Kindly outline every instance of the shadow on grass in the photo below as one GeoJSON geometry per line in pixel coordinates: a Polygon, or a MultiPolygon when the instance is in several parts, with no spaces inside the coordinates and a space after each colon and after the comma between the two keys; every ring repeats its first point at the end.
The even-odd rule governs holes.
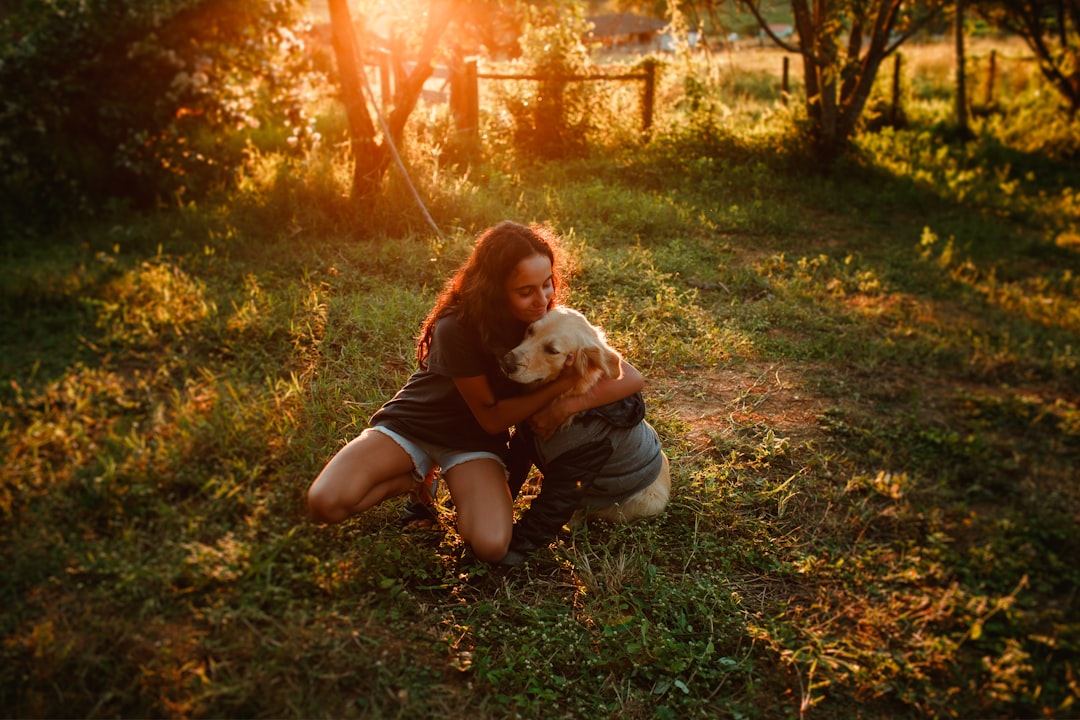
{"type": "MultiPolygon", "coordinates": [[[[448,522],[442,533],[401,535],[393,503],[333,529],[310,526],[303,518],[303,489],[411,366],[412,334],[453,258],[464,256],[469,239],[443,245],[415,238],[357,241],[288,205],[186,222],[174,238],[168,214],[138,232],[118,253],[99,228],[97,247],[46,267],[61,245],[28,262],[25,278],[3,290],[23,330],[2,336],[27,361],[57,345],[21,399],[4,397],[4,665],[15,668],[0,687],[5,705],[19,714],[775,717],[817,707],[824,715],[1035,714],[1061,707],[1076,663],[1076,617],[1069,588],[1077,580],[1060,548],[1075,548],[1074,495],[1068,472],[1078,461],[1075,388],[1064,348],[1073,330],[1052,324],[987,266],[970,273],[965,242],[975,263],[1012,266],[1027,246],[1008,242],[1015,232],[1034,248],[1046,214],[1005,206],[1005,216],[884,169],[861,166],[823,177],[740,147],[737,160],[722,153],[662,158],[582,180],[537,170],[506,213],[559,216],[581,264],[575,300],[601,316],[629,357],[672,385],[651,407],[672,453],[676,497],[662,518],[625,528],[590,526],[509,574],[472,562],[448,522]],[[758,399],[762,363],[788,363],[813,395],[817,427],[796,441],[779,434],[758,399]],[[710,400],[710,373],[729,370],[739,405],[722,414],[675,416],[679,391],[710,400]],[[160,255],[145,229],[157,227],[170,239],[160,255]]],[[[1058,280],[1040,291],[1071,311],[1070,286],[1058,280]]],[[[1072,255],[1053,254],[1037,261],[1046,272],[1072,255]]]]}

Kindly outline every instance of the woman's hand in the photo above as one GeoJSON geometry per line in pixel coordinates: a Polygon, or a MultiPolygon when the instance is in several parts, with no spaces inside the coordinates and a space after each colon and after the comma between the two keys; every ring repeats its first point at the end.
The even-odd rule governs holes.
{"type": "Polygon", "coordinates": [[[580,377],[569,360],[562,372],[552,385],[559,388],[560,396],[531,416],[528,421],[531,428],[538,437],[545,440],[549,439],[577,410],[569,407],[573,402],[569,397],[560,395],[569,391],[579,382],[580,377]]]}
{"type": "Polygon", "coordinates": [[[531,416],[528,421],[530,427],[536,436],[544,440],[548,439],[575,413],[567,407],[566,398],[558,398],[547,406],[531,416]]]}
{"type": "Polygon", "coordinates": [[[564,371],[556,380],[526,394],[497,399],[486,376],[478,376],[466,378],[458,377],[452,378],[456,388],[483,429],[487,432],[493,434],[501,432],[518,423],[526,421],[531,415],[548,406],[551,402],[570,390],[578,380],[574,373],[564,371]]]}
{"type": "MultiPolygon", "coordinates": [[[[561,395],[529,417],[530,426],[538,437],[548,440],[572,415],[625,398],[642,389],[644,385],[644,379],[638,370],[622,359],[619,378],[603,378],[595,385],[583,394],[561,395]]],[[[563,384],[561,392],[565,393],[573,388],[580,379],[569,363],[557,380],[552,385],[563,384]]]]}

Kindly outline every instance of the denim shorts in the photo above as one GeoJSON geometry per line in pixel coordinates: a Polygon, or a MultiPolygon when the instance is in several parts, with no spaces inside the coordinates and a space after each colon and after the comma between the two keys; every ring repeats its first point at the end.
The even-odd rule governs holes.
{"type": "Polygon", "coordinates": [[[393,440],[408,453],[414,464],[413,475],[415,481],[420,482],[437,466],[443,473],[463,463],[479,459],[490,459],[496,461],[506,473],[505,463],[498,455],[484,451],[463,451],[417,440],[408,438],[383,426],[374,425],[369,428],[383,434],[393,440]]]}

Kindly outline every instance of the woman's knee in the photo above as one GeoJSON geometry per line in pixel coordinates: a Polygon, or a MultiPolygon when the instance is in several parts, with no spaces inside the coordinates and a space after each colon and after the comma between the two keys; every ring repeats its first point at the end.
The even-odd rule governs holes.
{"type": "Polygon", "coordinates": [[[503,532],[501,528],[485,528],[482,532],[476,533],[470,538],[465,538],[471,547],[475,556],[483,562],[497,563],[505,557],[508,551],[512,534],[511,530],[508,526],[503,532]]]}
{"type": "Polygon", "coordinates": [[[347,519],[352,513],[352,506],[362,498],[371,482],[361,459],[360,446],[355,440],[341,449],[330,461],[309,488],[307,494],[307,502],[310,519],[319,523],[336,523],[347,519]]]}
{"type": "Polygon", "coordinates": [[[503,513],[490,513],[480,517],[467,511],[463,513],[459,507],[458,522],[458,530],[465,542],[471,547],[474,554],[478,559],[488,562],[499,562],[507,554],[512,536],[512,515],[509,510],[502,518],[503,513]]]}
{"type": "Polygon", "coordinates": [[[392,440],[377,432],[368,429],[350,442],[335,455],[308,489],[307,500],[309,515],[313,521],[323,523],[337,523],[385,499],[408,491],[411,487],[412,460],[405,451],[392,440]]]}
{"type": "Polygon", "coordinates": [[[494,460],[480,459],[456,466],[444,474],[457,509],[457,518],[458,531],[478,559],[489,562],[498,562],[507,554],[512,534],[513,508],[503,466],[494,460]]]}
{"type": "Polygon", "coordinates": [[[309,488],[307,494],[307,502],[308,514],[311,520],[317,523],[325,523],[329,524],[339,522],[347,517],[347,513],[343,509],[333,493],[327,483],[320,483],[317,479],[309,488]]]}

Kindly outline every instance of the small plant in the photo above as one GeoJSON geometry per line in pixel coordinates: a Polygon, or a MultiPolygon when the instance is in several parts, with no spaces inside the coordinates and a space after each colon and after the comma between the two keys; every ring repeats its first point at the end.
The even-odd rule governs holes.
{"type": "Polygon", "coordinates": [[[588,26],[580,3],[569,0],[529,6],[527,19],[520,40],[522,55],[514,64],[522,70],[539,78],[528,82],[519,92],[508,95],[504,101],[515,122],[514,143],[523,156],[551,159],[582,155],[587,147],[586,140],[593,128],[592,115],[602,99],[592,83],[572,82],[569,78],[587,73],[592,67],[588,51],[581,40],[588,26]]]}

